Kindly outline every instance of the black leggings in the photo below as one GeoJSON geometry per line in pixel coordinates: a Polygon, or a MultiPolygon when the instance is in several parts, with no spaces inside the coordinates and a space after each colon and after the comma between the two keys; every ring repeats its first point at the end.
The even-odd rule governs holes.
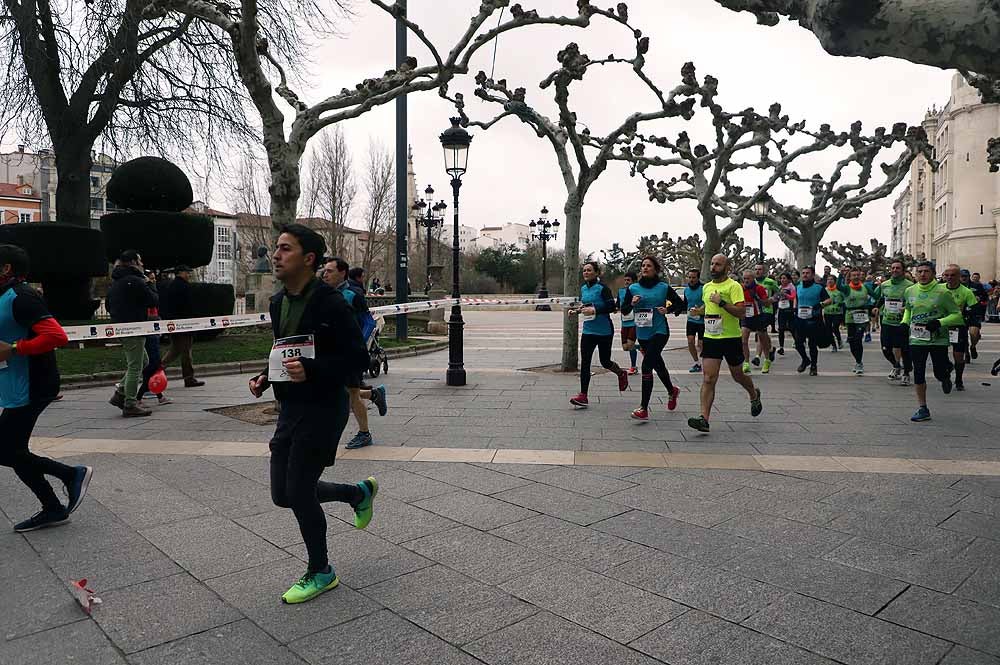
{"type": "Polygon", "coordinates": [[[840,327],[844,320],[843,314],[828,314],[824,316],[827,329],[835,339],[838,348],[843,346],[840,327]]]}
{"type": "Polygon", "coordinates": [[[794,323],[794,314],[790,309],[784,310],[779,309],[777,317],[778,325],[779,348],[784,348],[785,335],[786,331],[791,331],[794,342],[794,331],[793,327],[794,323]]]}
{"type": "Polygon", "coordinates": [[[863,340],[867,324],[856,324],[848,322],[847,327],[848,341],[852,355],[858,364],[863,363],[863,340]]]}
{"type": "Polygon", "coordinates": [[[795,328],[795,346],[802,360],[802,365],[809,365],[813,368],[817,368],[818,356],[818,349],[816,338],[820,326],[825,324],[821,321],[815,319],[810,321],[797,321],[795,328]],[[808,341],[809,354],[807,357],[805,348],[808,341]]]}
{"type": "Polygon", "coordinates": [[[950,346],[930,345],[910,345],[910,354],[913,365],[913,384],[918,385],[926,384],[926,367],[929,356],[933,364],[933,374],[938,381],[943,382],[949,379],[952,366],[950,359],[950,346]]]}
{"type": "Polygon", "coordinates": [[[340,502],[355,506],[363,500],[364,494],[357,485],[333,483],[319,480],[326,467],[333,465],[339,440],[348,420],[349,406],[347,391],[343,390],[330,404],[305,404],[283,401],[275,434],[270,443],[271,456],[270,465],[271,496],[275,505],[291,509],[298,523],[308,554],[308,571],[313,572],[324,571],[328,564],[326,532],[327,522],[321,503],[340,502]]]}
{"type": "Polygon", "coordinates": [[[32,403],[22,407],[4,409],[0,415],[0,465],[12,468],[17,476],[36,496],[45,510],[60,510],[64,508],[51,486],[44,476],[49,475],[57,478],[65,484],[71,483],[75,477],[75,469],[52,459],[35,455],[29,451],[29,443],[32,431],[40,415],[48,405],[48,400],[38,403],[32,403]]]}
{"type": "Polygon", "coordinates": [[[612,359],[613,335],[605,335],[583,334],[581,338],[581,362],[580,377],[581,393],[587,394],[591,378],[591,366],[594,349],[597,348],[601,365],[615,374],[620,376],[622,369],[612,359]]]}
{"type": "Polygon", "coordinates": [[[668,371],[662,356],[662,352],[668,340],[668,334],[656,334],[645,340],[639,340],[640,347],[643,351],[643,356],[641,368],[642,376],[642,398],[641,405],[643,409],[648,408],[653,388],[653,373],[655,372],[669,392],[673,392],[673,385],[668,371]]]}

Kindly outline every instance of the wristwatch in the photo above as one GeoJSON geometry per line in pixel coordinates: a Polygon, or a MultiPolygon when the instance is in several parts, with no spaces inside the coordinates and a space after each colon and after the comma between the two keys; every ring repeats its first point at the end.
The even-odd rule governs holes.
{"type": "Polygon", "coordinates": [[[11,347],[11,351],[12,355],[16,355],[18,354],[17,349],[17,345],[18,343],[16,341],[12,343],[11,347]]]}

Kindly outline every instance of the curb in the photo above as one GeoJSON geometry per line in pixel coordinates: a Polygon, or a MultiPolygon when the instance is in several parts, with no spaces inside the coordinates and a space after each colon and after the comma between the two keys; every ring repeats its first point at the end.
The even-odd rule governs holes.
{"type": "MultiPolygon", "coordinates": [[[[242,361],[238,362],[196,364],[194,368],[197,376],[217,376],[233,374],[242,374],[263,371],[267,365],[266,361],[242,361]]],[[[101,372],[93,374],[69,375],[61,377],[61,389],[68,390],[83,388],[111,386],[121,380],[122,372],[101,372]]],[[[440,340],[425,344],[400,347],[386,350],[387,357],[391,360],[396,358],[420,356],[447,348],[448,340],[440,340]]],[[[166,374],[169,380],[182,380],[180,367],[166,368],[166,374]]]]}

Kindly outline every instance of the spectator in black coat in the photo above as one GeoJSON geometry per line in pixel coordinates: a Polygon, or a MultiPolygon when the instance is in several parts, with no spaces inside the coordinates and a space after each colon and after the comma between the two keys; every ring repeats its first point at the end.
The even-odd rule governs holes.
{"type": "MultiPolygon", "coordinates": [[[[191,269],[185,265],[180,265],[175,268],[175,279],[168,285],[166,295],[167,319],[178,319],[191,318],[194,310],[192,291],[190,284],[191,269]]],[[[162,365],[166,368],[175,358],[180,358],[184,387],[196,387],[203,386],[204,382],[196,379],[194,373],[192,349],[194,340],[194,333],[171,333],[170,338],[170,350],[163,356],[162,365]]]]}

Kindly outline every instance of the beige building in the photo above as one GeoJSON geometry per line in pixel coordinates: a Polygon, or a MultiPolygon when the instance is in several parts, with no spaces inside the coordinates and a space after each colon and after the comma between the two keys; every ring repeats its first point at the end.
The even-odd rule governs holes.
{"type": "Polygon", "coordinates": [[[923,254],[941,267],[948,263],[955,263],[982,274],[984,281],[1000,275],[1000,177],[990,172],[986,159],[987,138],[1000,135],[1000,104],[983,104],[977,91],[966,83],[962,75],[956,74],[953,79],[950,99],[942,109],[929,111],[922,124],[935,145],[935,157],[940,165],[935,173],[924,158],[918,157],[911,166],[910,181],[895,201],[892,222],[892,251],[913,255],[923,254]]]}

